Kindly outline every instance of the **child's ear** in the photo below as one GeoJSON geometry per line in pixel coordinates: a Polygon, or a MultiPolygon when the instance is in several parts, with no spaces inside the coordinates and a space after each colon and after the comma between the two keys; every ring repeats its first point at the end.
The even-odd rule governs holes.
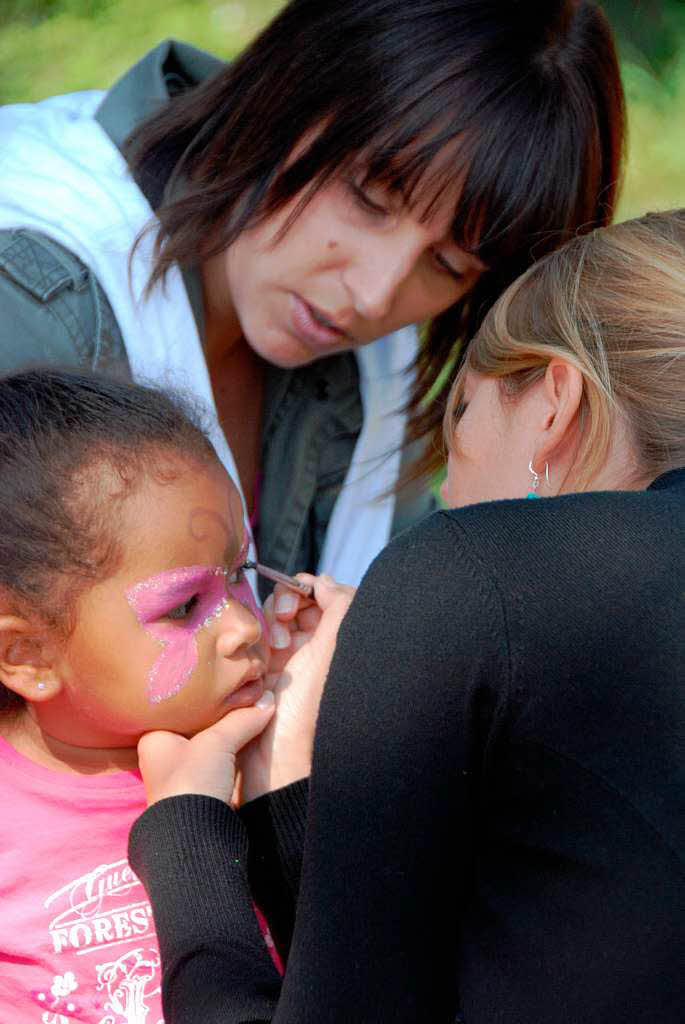
{"type": "Polygon", "coordinates": [[[36,625],[19,616],[11,615],[0,615],[0,682],[28,702],[37,703],[51,699],[61,690],[61,682],[53,667],[47,638],[36,625]]]}

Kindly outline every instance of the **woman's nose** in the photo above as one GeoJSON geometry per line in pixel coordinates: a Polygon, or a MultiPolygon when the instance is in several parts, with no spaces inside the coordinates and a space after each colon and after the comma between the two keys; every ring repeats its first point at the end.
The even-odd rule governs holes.
{"type": "Polygon", "coordinates": [[[356,256],[344,271],[344,282],[356,313],[370,321],[382,319],[388,315],[402,289],[406,285],[418,258],[417,245],[412,243],[412,239],[401,237],[391,233],[372,240],[364,239],[356,256]]]}
{"type": "Polygon", "coordinates": [[[248,607],[238,598],[229,597],[227,603],[220,617],[217,644],[217,652],[224,657],[230,657],[241,647],[250,647],[257,643],[262,637],[262,626],[258,619],[248,607]]]}

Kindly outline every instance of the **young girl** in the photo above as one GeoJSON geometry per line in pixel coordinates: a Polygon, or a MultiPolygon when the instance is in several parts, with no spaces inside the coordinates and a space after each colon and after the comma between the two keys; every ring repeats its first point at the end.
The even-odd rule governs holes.
{"type": "Polygon", "coordinates": [[[136,740],[150,728],[191,735],[233,710],[246,741],[268,721],[273,701],[265,685],[267,657],[264,622],[242,570],[247,548],[240,496],[205,437],[176,402],[155,390],[51,371],[36,371],[0,379],[0,796],[5,822],[0,854],[1,947],[0,1021],[15,1024],[157,1024],[162,1020],[159,957],[149,902],[125,855],[128,829],[146,803],[136,755],[136,740]]]}

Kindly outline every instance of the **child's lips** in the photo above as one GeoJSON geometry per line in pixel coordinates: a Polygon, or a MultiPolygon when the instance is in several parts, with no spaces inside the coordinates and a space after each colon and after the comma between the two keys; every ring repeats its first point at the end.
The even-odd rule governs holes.
{"type": "Polygon", "coordinates": [[[265,689],[266,673],[264,666],[247,671],[236,690],[235,688],[225,699],[224,703],[234,707],[246,707],[255,703],[262,695],[265,689]]]}

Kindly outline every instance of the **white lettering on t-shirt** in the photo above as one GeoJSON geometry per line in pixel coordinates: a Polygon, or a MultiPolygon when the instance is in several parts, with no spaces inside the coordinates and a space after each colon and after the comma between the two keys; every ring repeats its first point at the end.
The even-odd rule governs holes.
{"type": "Polygon", "coordinates": [[[140,883],[125,859],[109,865],[100,865],[86,874],[61,887],[45,901],[46,908],[52,909],[54,914],[49,927],[55,953],[71,949],[82,955],[104,947],[115,946],[133,938],[142,938],[155,936],[151,908],[140,883]],[[136,895],[136,887],[143,898],[121,906],[122,899],[136,895]]]}

